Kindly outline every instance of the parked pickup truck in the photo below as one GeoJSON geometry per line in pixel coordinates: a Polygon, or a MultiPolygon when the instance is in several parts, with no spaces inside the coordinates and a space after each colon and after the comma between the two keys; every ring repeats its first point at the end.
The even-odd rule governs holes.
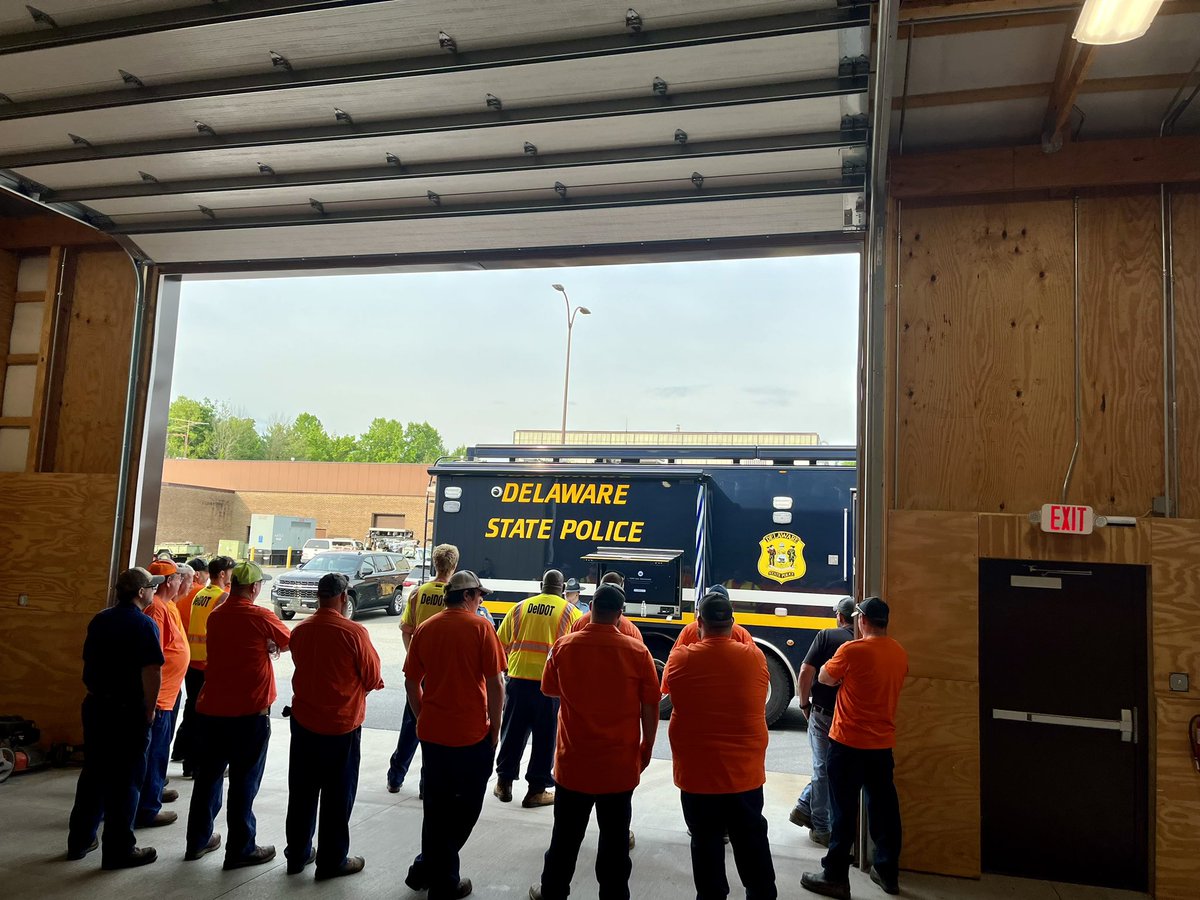
{"type": "Polygon", "coordinates": [[[317,584],[328,572],[340,572],[349,579],[347,617],[352,619],[362,610],[381,608],[394,617],[403,610],[403,585],[411,566],[403,557],[384,553],[331,551],[317,554],[309,561],[278,576],[272,584],[271,598],[275,611],[281,619],[290,620],[299,612],[311,612],[317,608],[317,584]]]}

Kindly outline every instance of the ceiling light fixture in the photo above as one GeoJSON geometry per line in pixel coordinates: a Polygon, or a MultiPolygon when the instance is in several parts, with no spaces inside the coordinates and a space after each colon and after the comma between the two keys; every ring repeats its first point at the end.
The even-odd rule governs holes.
{"type": "Polygon", "coordinates": [[[1164,0],[1086,0],[1081,11],[1072,37],[1082,44],[1105,45],[1127,42],[1145,35],[1164,0]]]}

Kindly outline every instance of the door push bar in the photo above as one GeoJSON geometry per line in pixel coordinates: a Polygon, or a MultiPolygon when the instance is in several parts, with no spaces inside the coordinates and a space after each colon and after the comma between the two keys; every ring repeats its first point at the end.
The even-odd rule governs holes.
{"type": "Polygon", "coordinates": [[[1120,733],[1122,742],[1137,742],[1137,708],[1127,709],[1122,708],[1120,719],[1103,719],[1039,713],[1000,709],[992,709],[993,719],[1115,731],[1120,733]]]}

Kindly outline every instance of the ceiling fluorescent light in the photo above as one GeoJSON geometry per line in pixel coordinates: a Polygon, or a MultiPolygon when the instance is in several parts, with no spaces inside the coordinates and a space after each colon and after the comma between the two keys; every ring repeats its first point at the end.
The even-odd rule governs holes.
{"type": "Polygon", "coordinates": [[[1121,43],[1133,40],[1145,35],[1164,0],[1086,0],[1082,9],[1073,34],[1074,39],[1082,44],[1105,45],[1121,43]]]}

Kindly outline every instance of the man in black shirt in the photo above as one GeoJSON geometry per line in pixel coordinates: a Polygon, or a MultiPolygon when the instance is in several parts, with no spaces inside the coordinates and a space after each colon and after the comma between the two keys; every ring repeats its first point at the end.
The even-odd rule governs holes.
{"type": "Polygon", "coordinates": [[[799,677],[799,692],[802,710],[808,719],[808,732],[812,754],[812,778],[801,794],[788,820],[795,824],[809,827],[811,840],[823,846],[828,847],[831,827],[829,788],[826,766],[829,749],[829,731],[832,721],[838,688],[820,684],[816,677],[822,666],[831,659],[841,645],[854,639],[853,615],[856,605],[851,597],[844,597],[838,604],[836,611],[837,627],[823,630],[816,635],[802,665],[799,677]]]}
{"type": "Polygon", "coordinates": [[[102,869],[129,868],[155,862],[156,850],[136,847],[133,824],[146,769],[146,752],[160,686],[163,658],[157,626],[143,611],[152,601],[156,587],[164,580],[140,567],[122,572],[116,584],[117,604],[97,614],[89,625],[83,651],[83,679],[88,691],[82,706],[85,754],[69,825],[67,859],[81,859],[98,846],[96,836],[100,821],[104,820],[102,869]]]}

